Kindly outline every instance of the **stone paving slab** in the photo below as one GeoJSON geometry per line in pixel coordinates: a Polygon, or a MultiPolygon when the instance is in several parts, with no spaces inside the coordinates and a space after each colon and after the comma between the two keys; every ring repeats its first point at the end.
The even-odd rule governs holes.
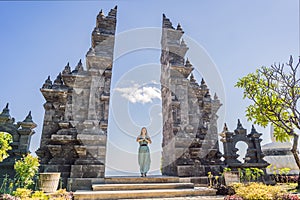
{"type": "MultiPolygon", "coordinates": [[[[152,198],[134,199],[137,200],[223,200],[225,196],[195,196],[191,197],[181,197],[165,198],[152,198]]],[[[128,199],[119,199],[122,200],[130,200],[128,199]]]]}

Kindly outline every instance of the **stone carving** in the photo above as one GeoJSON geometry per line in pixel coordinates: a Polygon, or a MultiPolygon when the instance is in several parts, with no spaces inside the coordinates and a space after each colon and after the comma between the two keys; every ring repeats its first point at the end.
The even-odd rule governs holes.
{"type": "Polygon", "coordinates": [[[41,171],[46,172],[60,172],[63,179],[64,187],[68,186],[74,189],[82,187],[90,187],[92,179],[104,177],[108,116],[111,76],[113,57],[114,39],[116,24],[116,17],[117,7],[111,9],[106,17],[101,10],[97,17],[96,26],[92,34],[92,45],[86,55],[86,68],[85,70],[81,59],[72,72],[69,62],[63,70],[52,83],[49,76],[42,87],[41,91],[46,101],[44,105],[45,111],[42,135],[40,147],[36,152],[41,161],[41,171]],[[82,180],[88,181],[82,184],[82,180]],[[72,183],[74,187],[70,186],[72,183]]]}
{"type": "Polygon", "coordinates": [[[16,160],[20,159],[23,155],[27,155],[25,154],[30,153],[29,149],[31,138],[31,136],[36,132],[33,130],[37,125],[33,122],[32,118],[31,113],[30,111],[29,113],[23,121],[15,123],[15,119],[10,116],[9,109],[9,104],[7,104],[0,115],[0,131],[8,133],[12,135],[13,141],[11,144],[12,148],[12,150],[8,151],[9,155],[9,157],[4,160],[4,161],[0,163],[1,174],[0,181],[3,177],[2,175],[8,174],[12,179],[14,177],[15,173],[14,168],[14,164],[16,160]]]}
{"type": "Polygon", "coordinates": [[[200,85],[197,83],[192,73],[193,67],[191,63],[185,56],[188,48],[181,36],[185,33],[179,23],[176,29],[172,26],[171,21],[163,14],[161,47],[162,45],[161,60],[161,88],[162,102],[163,124],[163,141],[162,145],[163,149],[162,156],[163,164],[162,172],[164,175],[187,176],[206,176],[208,171],[219,171],[222,164],[220,160],[221,156],[218,145],[217,118],[216,114],[221,105],[219,100],[216,95],[212,100],[208,88],[203,78],[200,85]]]}
{"type": "Polygon", "coordinates": [[[222,137],[221,141],[223,142],[224,149],[224,153],[223,157],[225,158],[225,163],[227,167],[234,168],[245,168],[252,167],[261,168],[265,170],[269,164],[263,159],[264,155],[261,149],[261,144],[262,139],[259,137],[263,134],[257,132],[253,125],[251,131],[248,135],[246,129],[244,129],[239,119],[238,121],[237,127],[233,132],[229,132],[225,123],[223,131],[220,135],[222,137]],[[244,141],[248,146],[244,160],[244,164],[236,158],[240,157],[237,153],[238,149],[235,147],[237,142],[244,141]]]}

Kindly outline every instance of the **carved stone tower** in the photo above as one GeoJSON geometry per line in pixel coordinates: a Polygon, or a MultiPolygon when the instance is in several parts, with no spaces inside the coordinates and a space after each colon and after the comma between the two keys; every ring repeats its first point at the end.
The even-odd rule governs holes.
{"type": "Polygon", "coordinates": [[[161,88],[162,102],[163,124],[163,135],[162,170],[162,174],[166,175],[185,176],[206,176],[208,171],[216,172],[220,171],[220,167],[222,163],[220,160],[221,154],[219,151],[218,141],[217,120],[218,116],[216,114],[221,105],[216,95],[212,99],[208,88],[203,78],[200,85],[197,83],[192,73],[193,69],[192,65],[188,59],[185,59],[185,55],[188,50],[187,46],[182,38],[184,32],[180,24],[175,29],[169,19],[163,14],[162,32],[161,45],[162,49],[161,56],[161,88]]]}
{"type": "Polygon", "coordinates": [[[83,186],[89,187],[93,179],[104,178],[106,146],[109,105],[110,89],[112,70],[113,55],[115,36],[117,7],[111,9],[106,17],[101,10],[97,17],[96,26],[92,33],[91,47],[86,55],[86,71],[80,59],[80,61],[73,71],[68,63],[63,70],[52,83],[49,76],[42,87],[41,91],[46,101],[44,105],[45,111],[44,122],[40,147],[37,152],[42,164],[41,170],[45,172],[61,172],[65,186],[70,186],[75,189],[83,186]]]}

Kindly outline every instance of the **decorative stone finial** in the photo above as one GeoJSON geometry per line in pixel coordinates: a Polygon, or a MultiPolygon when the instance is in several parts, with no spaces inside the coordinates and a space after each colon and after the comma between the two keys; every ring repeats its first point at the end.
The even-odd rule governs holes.
{"type": "Polygon", "coordinates": [[[29,113],[23,121],[24,122],[33,122],[31,114],[31,111],[29,111],[29,113]]]}
{"type": "Polygon", "coordinates": [[[69,65],[69,62],[68,62],[63,71],[62,74],[70,74],[71,73],[71,69],[69,65]]]}
{"type": "Polygon", "coordinates": [[[181,39],[181,44],[179,44],[183,47],[187,47],[186,43],[185,43],[184,39],[181,39]]]}
{"type": "Polygon", "coordinates": [[[162,27],[165,28],[174,29],[173,25],[172,27],[172,22],[167,18],[165,14],[163,14],[163,20],[162,27]]]}
{"type": "Polygon", "coordinates": [[[238,118],[237,129],[243,129],[243,127],[240,121],[240,119],[239,120],[238,118]]]}
{"type": "Polygon", "coordinates": [[[107,16],[110,18],[116,18],[117,10],[117,6],[115,6],[114,9],[111,9],[107,16]]]}
{"type": "Polygon", "coordinates": [[[181,23],[178,23],[176,31],[177,30],[183,31],[181,30],[183,30],[180,24],[181,23]]]}
{"type": "Polygon", "coordinates": [[[4,109],[3,108],[1,115],[0,113],[1,118],[10,118],[9,108],[7,107],[9,107],[9,103],[7,103],[4,109]]]}
{"type": "Polygon", "coordinates": [[[205,82],[203,78],[201,80],[201,85],[205,85],[205,82]]]}
{"type": "Polygon", "coordinates": [[[34,133],[32,130],[34,128],[38,125],[34,123],[32,119],[31,112],[31,110],[28,115],[26,117],[22,122],[18,122],[18,124],[21,128],[21,130],[19,130],[20,133],[24,135],[30,135],[34,133]]]}
{"type": "Polygon", "coordinates": [[[71,72],[73,73],[78,73],[84,71],[81,59],[80,59],[76,67],[74,68],[76,69],[71,72]]]}
{"type": "Polygon", "coordinates": [[[52,87],[52,82],[50,78],[50,76],[48,76],[48,77],[45,81],[45,82],[42,87],[44,89],[51,89],[52,87]]]}
{"type": "Polygon", "coordinates": [[[55,80],[53,85],[58,86],[64,85],[63,84],[61,73],[60,72],[55,80]]]}
{"type": "Polygon", "coordinates": [[[252,126],[251,133],[257,133],[256,129],[255,128],[253,124],[252,126]]]}
{"type": "Polygon", "coordinates": [[[214,100],[218,100],[218,97],[216,93],[214,93],[214,100]]]}
{"type": "Polygon", "coordinates": [[[211,96],[209,90],[207,90],[206,94],[203,96],[206,98],[210,98],[211,96]]]}
{"type": "Polygon", "coordinates": [[[102,8],[99,13],[99,17],[100,15],[103,19],[104,18],[104,14],[102,8]]]}
{"type": "Polygon", "coordinates": [[[223,132],[227,132],[228,130],[227,124],[225,123],[224,122],[223,132]]]}
{"type": "Polygon", "coordinates": [[[188,59],[188,57],[186,60],[185,67],[190,67],[188,68],[192,67],[192,65],[188,59]]]}
{"type": "Polygon", "coordinates": [[[196,81],[194,77],[193,73],[191,73],[190,78],[190,82],[195,83],[196,81]]]}

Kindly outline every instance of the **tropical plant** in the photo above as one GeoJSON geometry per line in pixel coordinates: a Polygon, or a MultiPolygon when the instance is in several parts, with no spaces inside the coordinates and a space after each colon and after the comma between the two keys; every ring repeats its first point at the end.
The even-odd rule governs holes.
{"type": "MultiPolygon", "coordinates": [[[[277,141],[287,141],[293,138],[293,145],[291,151],[299,169],[300,169],[300,160],[297,152],[299,135],[295,130],[300,130],[300,110],[299,106],[300,92],[300,78],[298,72],[299,71],[300,59],[296,65],[293,64],[293,59],[291,55],[289,62],[286,64],[275,64],[270,67],[261,67],[254,72],[249,74],[238,80],[235,86],[244,90],[244,98],[251,100],[253,103],[246,108],[246,116],[249,121],[254,121],[255,124],[265,127],[271,122],[274,126],[274,136],[277,141]]],[[[298,188],[300,183],[298,179],[298,188]]]]}
{"type": "Polygon", "coordinates": [[[23,156],[23,158],[15,162],[14,167],[14,168],[16,172],[16,182],[19,187],[29,188],[29,187],[33,185],[34,181],[35,180],[33,180],[38,171],[39,163],[38,158],[36,157],[34,157],[30,154],[25,155],[27,156],[23,156]]]}
{"type": "Polygon", "coordinates": [[[0,132],[0,162],[1,162],[9,156],[8,152],[7,151],[12,149],[12,146],[11,148],[10,144],[12,141],[12,136],[8,133],[4,132],[0,132]]]}

